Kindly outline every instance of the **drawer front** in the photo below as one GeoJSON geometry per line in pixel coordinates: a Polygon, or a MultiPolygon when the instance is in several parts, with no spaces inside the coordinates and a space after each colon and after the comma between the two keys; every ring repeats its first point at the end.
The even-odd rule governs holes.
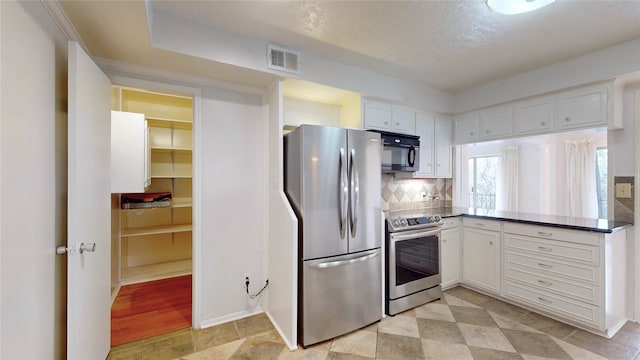
{"type": "Polygon", "coordinates": [[[497,221],[487,220],[477,218],[473,218],[465,217],[463,220],[463,224],[465,227],[469,227],[488,230],[495,231],[501,231],[501,222],[497,221]]]}
{"type": "Polygon", "coordinates": [[[568,278],[580,281],[585,281],[596,286],[600,285],[597,268],[563,263],[516,252],[508,250],[505,253],[505,266],[512,264],[518,265],[536,271],[536,273],[552,275],[558,275],[564,278],[568,278]]]}
{"type": "Polygon", "coordinates": [[[446,230],[446,229],[458,227],[460,226],[462,222],[460,217],[449,217],[447,218],[442,218],[442,230],[446,230]]]}
{"type": "Polygon", "coordinates": [[[584,303],[545,292],[532,289],[524,285],[509,281],[505,281],[504,296],[528,303],[537,308],[554,313],[571,320],[596,328],[603,331],[605,326],[601,326],[601,308],[598,306],[584,303]]]}
{"type": "Polygon", "coordinates": [[[560,295],[586,302],[595,305],[600,305],[600,299],[598,295],[599,287],[592,285],[576,283],[549,276],[544,276],[533,270],[529,270],[525,268],[519,268],[514,265],[510,264],[506,266],[504,275],[506,279],[513,280],[528,284],[534,287],[542,290],[556,293],[560,295]]]}
{"type": "Polygon", "coordinates": [[[505,234],[504,239],[507,248],[529,251],[544,257],[561,259],[595,266],[599,266],[599,247],[558,241],[527,237],[511,234],[505,234]]]}
{"type": "Polygon", "coordinates": [[[504,232],[514,234],[528,236],[554,240],[558,240],[575,243],[586,245],[599,246],[600,244],[600,240],[603,235],[598,233],[586,231],[572,230],[550,227],[504,222],[504,232]]]}

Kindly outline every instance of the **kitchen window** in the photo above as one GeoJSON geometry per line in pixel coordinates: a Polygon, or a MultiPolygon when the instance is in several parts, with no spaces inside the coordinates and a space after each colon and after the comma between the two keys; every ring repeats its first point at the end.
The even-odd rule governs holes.
{"type": "Polygon", "coordinates": [[[496,190],[499,156],[488,156],[486,157],[475,157],[469,158],[469,205],[471,208],[496,210],[496,190]]]}
{"type": "Polygon", "coordinates": [[[601,147],[596,150],[596,184],[598,207],[598,218],[608,218],[607,190],[608,188],[608,151],[606,147],[601,147]]]}

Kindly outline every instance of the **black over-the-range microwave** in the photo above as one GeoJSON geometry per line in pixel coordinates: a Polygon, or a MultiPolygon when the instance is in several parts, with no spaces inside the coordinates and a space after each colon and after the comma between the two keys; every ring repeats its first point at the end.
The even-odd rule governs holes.
{"type": "Polygon", "coordinates": [[[419,161],[420,137],[413,135],[403,134],[381,131],[375,131],[380,133],[383,145],[381,159],[381,168],[382,172],[414,172],[419,170],[419,161]]]}

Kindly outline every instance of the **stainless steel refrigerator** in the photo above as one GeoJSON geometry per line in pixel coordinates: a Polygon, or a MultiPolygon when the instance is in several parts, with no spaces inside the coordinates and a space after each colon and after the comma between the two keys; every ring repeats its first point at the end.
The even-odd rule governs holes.
{"type": "Polygon", "coordinates": [[[303,125],[285,136],[285,191],[299,220],[298,279],[299,284],[298,305],[298,343],[306,346],[339,336],[380,320],[382,312],[381,263],[381,174],[380,165],[381,142],[379,133],[323,126],[303,125]]]}

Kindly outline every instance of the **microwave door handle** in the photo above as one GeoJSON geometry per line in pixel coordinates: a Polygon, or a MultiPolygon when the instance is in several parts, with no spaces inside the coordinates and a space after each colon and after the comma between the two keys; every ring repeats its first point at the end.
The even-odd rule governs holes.
{"type": "Polygon", "coordinates": [[[415,163],[415,157],[416,151],[414,146],[412,146],[409,148],[408,155],[408,163],[409,167],[414,167],[415,163]]]}
{"type": "Polygon", "coordinates": [[[351,236],[355,238],[357,231],[358,216],[359,200],[360,195],[359,192],[359,176],[356,164],[356,158],[355,149],[351,149],[350,156],[350,173],[351,185],[350,222],[351,236]]]}
{"type": "Polygon", "coordinates": [[[341,240],[345,238],[346,232],[347,208],[346,208],[348,200],[348,182],[347,175],[345,149],[340,147],[339,170],[339,189],[338,193],[339,201],[339,228],[341,240]]]}

